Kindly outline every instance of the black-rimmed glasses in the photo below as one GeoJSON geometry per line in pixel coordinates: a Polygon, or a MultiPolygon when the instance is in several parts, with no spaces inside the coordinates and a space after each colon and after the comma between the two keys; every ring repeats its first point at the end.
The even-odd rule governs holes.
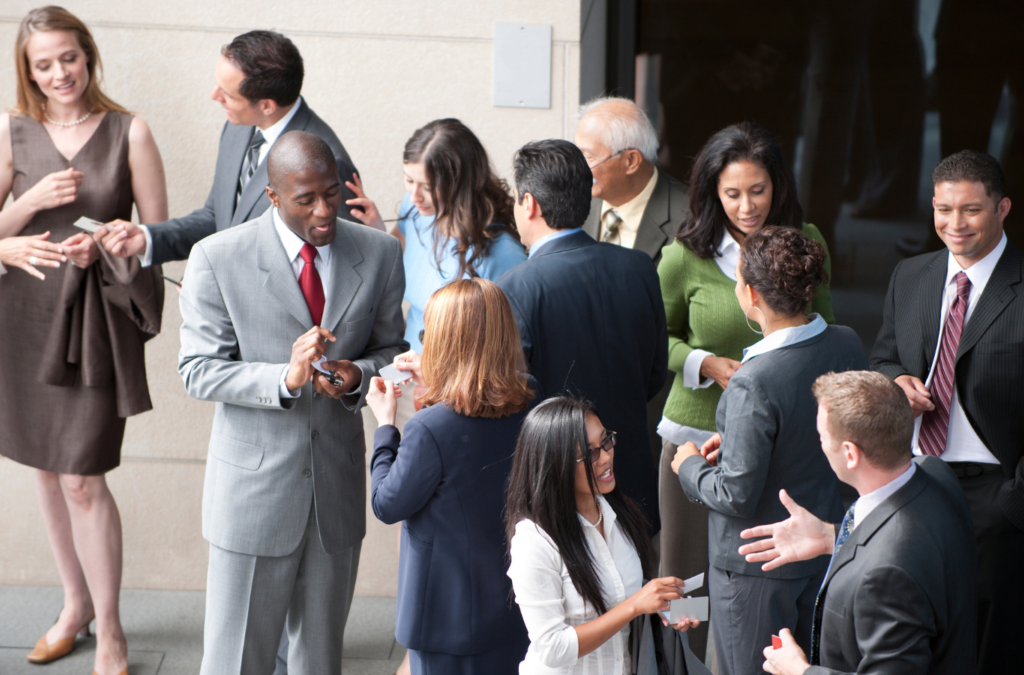
{"type": "MultiPolygon", "coordinates": [[[[606,452],[611,453],[617,442],[617,433],[613,431],[606,431],[606,434],[598,448],[589,448],[592,459],[596,460],[599,456],[602,450],[606,452]]],[[[585,456],[575,459],[577,463],[584,461],[587,457],[585,456]]]]}

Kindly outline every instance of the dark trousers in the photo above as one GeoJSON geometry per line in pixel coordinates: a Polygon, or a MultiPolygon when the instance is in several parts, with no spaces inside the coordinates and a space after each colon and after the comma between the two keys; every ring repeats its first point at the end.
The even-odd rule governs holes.
{"type": "Polygon", "coordinates": [[[971,510],[975,528],[978,558],[978,615],[977,619],[978,675],[992,675],[1016,672],[1024,661],[1024,533],[1006,519],[996,501],[998,491],[1006,480],[1001,470],[983,475],[959,478],[971,510]]]}
{"type": "Polygon", "coordinates": [[[710,603],[710,622],[714,627],[713,634],[719,667],[719,675],[754,675],[763,672],[763,650],[772,643],[771,636],[788,627],[805,653],[809,653],[814,604],[825,575],[824,571],[809,577],[794,579],[774,579],[729,572],[711,565],[709,569],[710,603]]]}

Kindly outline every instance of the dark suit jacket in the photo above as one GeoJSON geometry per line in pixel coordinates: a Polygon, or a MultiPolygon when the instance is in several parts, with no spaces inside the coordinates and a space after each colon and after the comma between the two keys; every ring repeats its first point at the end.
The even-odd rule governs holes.
{"type": "Polygon", "coordinates": [[[824,571],[829,560],[821,558],[790,564],[765,573],[759,563],[749,563],[738,553],[741,530],[784,520],[789,515],[777,496],[784,487],[796,502],[825,522],[840,522],[843,514],[837,479],[821,449],[816,427],[817,405],[810,387],[824,373],[866,369],[867,361],[861,341],[854,331],[844,326],[828,326],[824,332],[810,339],[762,354],[745,363],[731,378],[716,410],[716,425],[722,439],[717,466],[712,466],[700,457],[688,457],[679,468],[679,481],[688,498],[709,507],[708,543],[710,563],[720,569],[751,576],[787,579],[807,577],[824,571]]]}
{"type": "MultiPolygon", "coordinates": [[[[982,295],[963,329],[956,357],[954,383],[960,403],[975,432],[1000,463],[1006,481],[995,498],[1003,513],[1018,528],[1024,530],[1024,288],[1021,284],[1024,268],[1024,254],[1009,241],[982,295]]],[[[883,323],[871,354],[871,368],[892,378],[908,373],[925,381],[935,355],[938,340],[943,287],[947,271],[948,252],[944,250],[903,260],[893,271],[883,311],[883,323]]]]}
{"type": "MultiPolygon", "coordinates": [[[[688,190],[686,186],[670,176],[664,170],[659,170],[656,184],[641,221],[633,248],[644,252],[651,258],[656,266],[660,260],[662,248],[673,241],[681,226],[688,208],[688,190]]],[[[583,227],[585,232],[595,239],[598,238],[601,213],[602,199],[593,199],[590,213],[583,227]]]]}
{"type": "MultiPolygon", "coordinates": [[[[261,162],[241,197],[236,211],[235,202],[242,165],[255,127],[225,123],[222,131],[213,184],[206,203],[188,215],[148,226],[152,239],[153,265],[175,260],[187,260],[193,244],[214,233],[256,218],[271,207],[265,190],[268,183],[267,162],[261,162]]],[[[283,132],[303,130],[314,134],[326,141],[331,148],[336,160],[342,185],[342,198],[338,216],[351,221],[350,209],[344,202],[356,196],[344,184],[356,170],[344,147],[331,128],[311,110],[303,99],[300,106],[283,132]]]]}
{"type": "Polygon", "coordinates": [[[510,601],[511,582],[507,575],[506,546],[503,518],[507,482],[521,422],[540,397],[538,382],[530,377],[531,386],[537,394],[528,409],[504,418],[471,418],[441,404],[422,409],[405,425],[403,439],[393,425],[379,428],[375,434],[375,449],[371,464],[371,505],[377,518],[389,524],[403,520],[395,636],[401,644],[411,649],[452,654],[477,654],[517,640],[527,645],[527,633],[518,605],[510,601]]]}
{"type": "Polygon", "coordinates": [[[546,396],[566,394],[585,398],[595,404],[605,428],[619,433],[614,466],[618,484],[627,495],[636,500],[656,533],[659,529],[656,468],[649,450],[646,402],[658,393],[667,378],[667,334],[664,307],[656,270],[645,253],[608,244],[598,243],[582,231],[550,241],[531,258],[506,273],[497,282],[510,301],[531,373],[537,378],[546,396]]]}
{"type": "Polygon", "coordinates": [[[917,458],[917,471],[910,481],[871,512],[842,545],[823,584],[820,667],[812,667],[807,674],[845,673],[973,675],[976,663],[976,562],[975,539],[968,503],[953,471],[936,457],[917,458]]]}

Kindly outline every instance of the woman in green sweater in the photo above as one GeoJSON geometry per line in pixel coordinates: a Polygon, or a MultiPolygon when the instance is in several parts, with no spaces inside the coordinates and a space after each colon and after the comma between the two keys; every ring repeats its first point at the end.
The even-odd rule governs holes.
{"type": "MultiPolygon", "coordinates": [[[[746,122],[725,128],[711,137],[696,158],[689,182],[689,214],[675,241],[664,248],[658,269],[666,313],[669,338],[669,367],[675,376],[658,431],[663,440],[660,477],[661,549],[661,574],[685,579],[708,569],[707,508],[688,502],[670,465],[678,446],[692,440],[698,447],[715,433],[715,410],[733,372],[739,368],[743,350],[760,339],[756,311],[748,319],[738,305],[734,291],[740,246],[747,235],[764,227],[786,227],[799,230],[824,246],[825,242],[816,227],[802,222],[803,211],[797,199],[795,180],[776,140],[764,127],[746,122]]],[[[834,323],[828,282],[820,286],[808,310],[819,314],[829,324],[834,323]]],[[[706,628],[691,633],[690,646],[702,658],[706,647],[706,628]]],[[[826,257],[825,270],[830,274],[830,259],[826,257]]]]}

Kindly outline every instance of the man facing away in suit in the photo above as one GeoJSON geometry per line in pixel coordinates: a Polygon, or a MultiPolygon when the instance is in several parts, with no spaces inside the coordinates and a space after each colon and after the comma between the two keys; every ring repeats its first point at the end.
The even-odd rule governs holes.
{"type": "Polygon", "coordinates": [[[893,379],[904,391],[916,418],[913,442],[914,453],[940,457],[954,470],[971,506],[978,554],[978,673],[1015,672],[1024,662],[1024,487],[1024,285],[1024,255],[1004,234],[1003,225],[1011,206],[1001,168],[995,158],[973,151],[961,151],[943,159],[932,173],[935,230],[947,248],[902,261],[893,272],[884,305],[882,326],[871,355],[871,368],[893,379]]]}
{"type": "Polygon", "coordinates": [[[203,535],[210,543],[202,675],[272,673],[283,628],[290,639],[288,670],[297,675],[340,672],[343,634],[355,581],[361,543],[365,533],[365,448],[360,410],[370,378],[406,349],[401,304],[405,281],[399,241],[381,232],[337,218],[342,191],[332,150],[321,138],[303,131],[284,133],[270,152],[268,196],[273,207],[257,219],[206,238],[192,248],[180,302],[182,320],[179,371],[191,397],[216,402],[203,495],[203,535]],[[335,387],[313,366],[323,357],[322,366],[343,378],[335,387]]]}
{"type": "Polygon", "coordinates": [[[508,298],[515,315],[528,365],[547,396],[566,393],[593,401],[606,428],[618,432],[616,478],[624,493],[638,502],[654,533],[659,531],[656,469],[650,455],[645,404],[661,390],[667,375],[667,339],[665,313],[657,274],[646,253],[595,241],[581,229],[589,209],[592,174],[581,150],[565,140],[546,140],[525,144],[514,156],[514,214],[522,242],[529,250],[529,259],[506,273],[497,282],[508,298]]]}
{"type": "Polygon", "coordinates": [[[193,245],[204,237],[258,217],[271,207],[265,189],[268,181],[266,158],[278,138],[286,132],[297,130],[313,133],[327,142],[336,161],[342,186],[341,216],[348,217],[350,208],[343,204],[355,195],[344,186],[356,170],[344,147],[331,128],[311,110],[300,96],[304,72],[303,58],[291,40],[277,32],[258,30],[239,35],[223,48],[215,72],[215,86],[209,96],[223,106],[227,119],[222,131],[213,184],[206,203],[188,215],[152,225],[136,225],[123,221],[113,221],[98,233],[107,251],[123,257],[138,255],[143,266],[187,259],[193,245]]]}
{"type": "Polygon", "coordinates": [[[798,646],[788,628],[780,627],[781,648],[766,645],[764,671],[781,675],[859,673],[969,675],[975,672],[975,607],[976,561],[970,510],[953,470],[937,458],[925,457],[913,462],[909,444],[914,430],[913,414],[901,389],[883,375],[868,371],[849,371],[819,376],[813,387],[818,403],[817,425],[823,451],[838,478],[854,487],[860,495],[839,525],[823,523],[780,490],[780,499],[791,515],[788,520],[743,531],[743,538],[769,537],[739,548],[749,563],[765,561],[764,570],[823,555],[831,555],[830,565],[816,602],[810,659],[798,646]]]}
{"type": "MultiPolygon", "coordinates": [[[[657,267],[663,247],[673,241],[683,222],[689,204],[687,187],[656,167],[658,143],[656,130],[643,110],[628,98],[601,97],[582,105],[574,143],[581,149],[593,174],[591,209],[582,229],[594,239],[645,252],[657,267]]],[[[657,430],[673,379],[668,378],[664,387],[648,404],[648,431],[653,459],[657,466],[662,446],[657,430]]]]}

